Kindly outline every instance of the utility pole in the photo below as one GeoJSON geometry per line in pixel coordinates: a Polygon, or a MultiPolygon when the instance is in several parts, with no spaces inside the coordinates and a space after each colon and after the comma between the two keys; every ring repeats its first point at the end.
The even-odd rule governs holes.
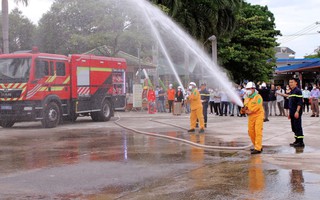
{"type": "Polygon", "coordinates": [[[138,47],[138,59],[139,63],[138,76],[138,84],[141,84],[141,60],[140,51],[140,47],[138,47]]]}
{"type": "Polygon", "coordinates": [[[210,40],[212,43],[212,59],[216,65],[217,63],[217,39],[215,35],[213,35],[207,39],[210,40]]]}

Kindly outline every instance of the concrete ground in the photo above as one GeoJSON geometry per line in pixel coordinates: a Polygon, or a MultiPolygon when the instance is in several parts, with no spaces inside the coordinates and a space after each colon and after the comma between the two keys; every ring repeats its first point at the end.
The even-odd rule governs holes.
{"type": "MultiPolygon", "coordinates": [[[[304,113],[302,118],[303,122],[303,129],[305,137],[305,148],[297,148],[289,147],[289,143],[294,142],[294,135],[291,129],[290,120],[283,116],[269,116],[269,122],[264,122],[263,141],[263,146],[264,150],[262,154],[262,159],[266,162],[278,165],[284,168],[310,171],[320,174],[320,117],[310,117],[310,113],[304,113]]],[[[131,111],[129,112],[117,112],[116,115],[120,124],[133,129],[152,133],[167,134],[171,130],[179,130],[183,132],[180,136],[174,135],[169,137],[177,138],[195,143],[199,143],[199,141],[192,141],[193,137],[188,137],[187,129],[189,129],[189,114],[183,114],[178,116],[167,113],[163,113],[149,114],[144,111],[131,111]]],[[[235,149],[243,147],[244,151],[249,153],[248,148],[251,144],[247,131],[247,117],[216,116],[212,114],[208,114],[208,126],[205,132],[205,140],[202,145],[220,147],[235,147],[235,149]]]]}
{"type": "Polygon", "coordinates": [[[189,128],[189,115],[185,114],[178,116],[166,113],[149,114],[145,112],[117,112],[110,122],[95,123],[88,117],[79,118],[75,123],[67,122],[55,128],[49,129],[41,128],[41,122],[18,123],[9,129],[0,129],[0,199],[145,199],[269,199],[315,199],[319,198],[320,173],[319,122],[320,118],[311,118],[308,114],[303,115],[303,122],[306,148],[292,148],[288,144],[293,141],[293,134],[290,128],[290,122],[284,117],[270,117],[270,121],[264,124],[263,153],[258,155],[251,155],[249,149],[251,144],[247,132],[247,118],[225,116],[221,117],[209,115],[208,127],[204,134],[195,133],[191,134],[187,132],[189,128]]]}

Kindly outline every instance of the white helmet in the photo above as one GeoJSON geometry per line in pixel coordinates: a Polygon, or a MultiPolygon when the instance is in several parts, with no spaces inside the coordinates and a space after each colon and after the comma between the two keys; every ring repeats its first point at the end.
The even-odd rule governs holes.
{"type": "Polygon", "coordinates": [[[196,87],[196,83],[192,82],[191,81],[189,85],[194,85],[192,86],[196,87]]]}
{"type": "Polygon", "coordinates": [[[248,82],[246,85],[246,89],[249,89],[256,88],[255,83],[252,82],[248,82]]]}
{"type": "Polygon", "coordinates": [[[264,81],[261,85],[261,87],[266,87],[266,83],[264,81]]]}
{"type": "Polygon", "coordinates": [[[170,84],[169,83],[169,87],[172,87],[174,85],[170,84]]]}
{"type": "Polygon", "coordinates": [[[182,87],[180,86],[176,87],[179,89],[182,89],[182,87]]]}

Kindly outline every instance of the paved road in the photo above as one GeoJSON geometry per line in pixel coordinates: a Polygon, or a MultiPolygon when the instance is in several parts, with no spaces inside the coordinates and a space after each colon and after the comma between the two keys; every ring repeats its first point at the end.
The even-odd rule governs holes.
{"type": "MultiPolygon", "coordinates": [[[[282,117],[271,117],[269,122],[264,124],[264,154],[251,156],[247,150],[207,150],[177,141],[135,133],[120,127],[114,123],[117,117],[106,123],[92,123],[89,118],[83,118],[72,124],[65,124],[53,129],[42,129],[40,123],[23,123],[17,124],[11,129],[0,129],[0,199],[317,199],[320,194],[319,187],[320,183],[319,134],[319,118],[310,118],[305,115],[304,120],[307,146],[303,149],[295,149],[288,146],[292,139],[288,120],[282,117]]],[[[246,118],[209,116],[209,126],[205,134],[189,134],[184,130],[188,128],[188,115],[174,116],[167,114],[159,114],[151,115],[141,112],[121,112],[116,114],[120,119],[119,123],[134,129],[181,139],[200,144],[228,147],[240,147],[249,145],[249,139],[246,133],[246,118]]]]}

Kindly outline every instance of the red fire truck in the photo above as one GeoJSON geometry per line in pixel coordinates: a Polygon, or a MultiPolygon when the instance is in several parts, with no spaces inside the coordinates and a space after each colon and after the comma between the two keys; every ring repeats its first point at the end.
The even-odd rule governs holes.
{"type": "Polygon", "coordinates": [[[41,121],[43,127],[48,128],[55,127],[64,120],[68,120],[75,121],[78,116],[91,116],[93,121],[107,121],[113,116],[114,110],[126,108],[125,71],[127,67],[125,59],[117,58],[102,57],[90,55],[79,55],[81,54],[67,56],[54,54],[40,53],[35,47],[32,51],[26,52],[18,52],[10,54],[4,54],[0,55],[0,125],[4,128],[12,127],[16,122],[29,121],[41,121]]]}

